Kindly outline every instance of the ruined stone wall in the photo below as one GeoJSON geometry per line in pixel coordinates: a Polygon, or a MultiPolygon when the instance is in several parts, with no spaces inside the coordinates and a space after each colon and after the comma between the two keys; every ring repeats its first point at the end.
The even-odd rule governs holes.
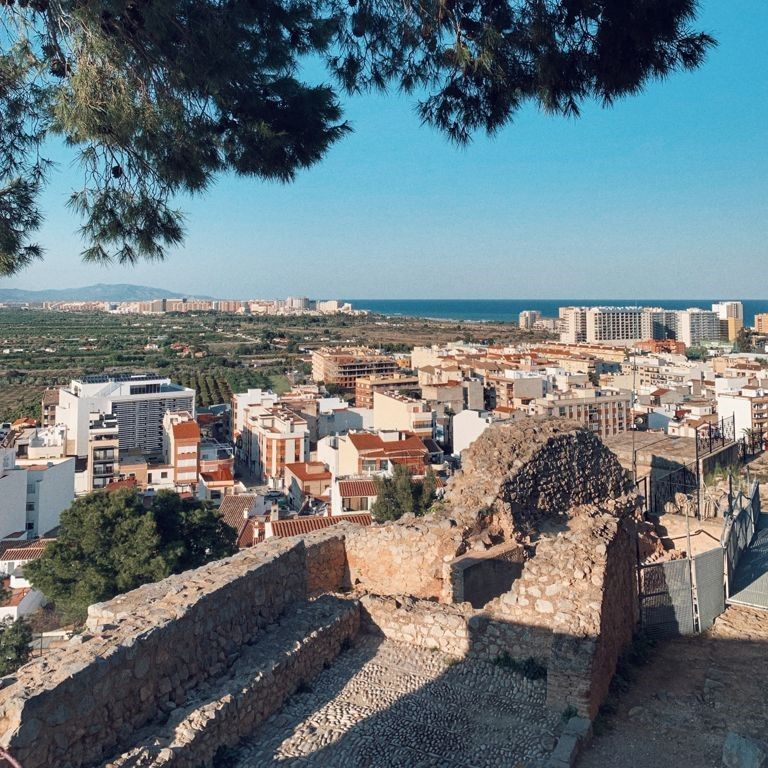
{"type": "Polygon", "coordinates": [[[635,544],[636,536],[631,525],[626,521],[618,530],[616,535],[609,544],[602,592],[601,623],[595,651],[591,661],[590,677],[591,681],[589,703],[584,713],[594,717],[608,693],[610,682],[616,668],[617,661],[623,650],[631,641],[640,615],[637,594],[637,552],[635,544]]]}
{"type": "Polygon", "coordinates": [[[291,605],[307,596],[308,585],[320,587],[318,571],[327,551],[333,574],[321,580],[329,584],[341,576],[338,537],[309,537],[309,564],[303,540],[279,540],[246,550],[234,556],[129,592],[108,602],[91,606],[85,633],[74,638],[66,649],[55,651],[20,668],[14,681],[0,691],[0,728],[4,744],[26,768],[91,765],[131,736],[160,712],[174,710],[196,686],[223,674],[236,660],[241,648],[252,641],[291,605]]]}
{"type": "Polygon", "coordinates": [[[530,418],[507,425],[499,425],[486,431],[462,457],[462,470],[448,486],[446,514],[465,524],[485,528],[493,535],[508,539],[525,537],[537,531],[542,521],[571,518],[585,505],[598,504],[618,515],[626,514],[636,506],[631,478],[614,455],[593,433],[570,421],[558,419],[543,420],[530,418]]]}
{"type": "Polygon", "coordinates": [[[353,531],[359,526],[349,523],[343,523],[334,527],[303,536],[305,547],[307,582],[307,591],[309,595],[315,595],[327,592],[337,592],[348,579],[348,571],[345,542],[345,534],[349,531],[353,531]]]}
{"type": "Polygon", "coordinates": [[[314,678],[337,657],[343,647],[355,638],[359,627],[360,611],[356,601],[325,595],[310,603],[298,604],[278,626],[271,628],[260,641],[245,649],[224,679],[196,691],[187,704],[172,711],[166,723],[156,725],[147,736],[125,753],[107,763],[104,768],[196,768],[217,764],[213,758],[222,746],[234,746],[243,738],[249,735],[271,715],[278,710],[291,695],[314,678]]]}
{"type": "Polygon", "coordinates": [[[580,715],[594,717],[604,699],[621,650],[631,639],[637,619],[635,574],[636,558],[632,523],[628,520],[621,521],[610,515],[600,515],[593,519],[590,526],[562,538],[570,544],[561,554],[568,552],[565,568],[572,573],[571,582],[556,606],[563,614],[555,613],[553,617],[554,640],[548,674],[548,705],[555,709],[575,708],[580,715]]]}
{"type": "Polygon", "coordinates": [[[453,521],[436,519],[429,516],[348,531],[346,535],[346,548],[349,570],[349,586],[383,595],[398,595],[407,594],[424,598],[441,598],[444,592],[445,564],[464,551],[464,532],[453,521]]]}
{"type": "Polygon", "coordinates": [[[548,662],[552,643],[552,630],[546,626],[513,624],[482,611],[475,611],[469,604],[447,605],[405,596],[387,597],[365,595],[360,598],[363,626],[369,632],[380,633],[388,638],[419,647],[438,650],[449,655],[459,657],[471,656],[493,662],[504,654],[519,661],[534,658],[545,666],[548,662]]]}

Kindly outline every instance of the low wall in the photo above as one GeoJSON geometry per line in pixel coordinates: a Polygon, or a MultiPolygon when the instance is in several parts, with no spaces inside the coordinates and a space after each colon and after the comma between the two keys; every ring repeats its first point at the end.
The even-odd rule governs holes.
{"type": "Polygon", "coordinates": [[[324,530],[303,536],[306,552],[307,591],[309,595],[315,595],[327,592],[335,592],[340,590],[342,586],[348,579],[348,569],[345,542],[345,534],[350,531],[354,531],[358,526],[351,523],[344,523],[324,530]]]}
{"type": "Polygon", "coordinates": [[[495,662],[503,653],[520,662],[532,657],[546,666],[552,643],[552,630],[546,626],[514,625],[487,613],[475,611],[467,605],[448,605],[405,597],[398,598],[365,595],[360,598],[363,626],[366,631],[383,634],[387,638],[419,647],[437,650],[455,657],[469,656],[495,662]]]}
{"type": "Polygon", "coordinates": [[[293,693],[313,679],[338,656],[343,647],[354,639],[359,627],[359,607],[356,602],[326,595],[295,610],[260,642],[246,649],[223,681],[218,680],[208,689],[196,691],[193,704],[174,710],[166,725],[154,729],[146,739],[127,753],[106,764],[105,768],[197,768],[217,764],[214,760],[217,750],[224,746],[235,746],[278,710],[293,693]]]}
{"type": "Polygon", "coordinates": [[[86,632],[72,639],[65,649],[55,651],[22,667],[0,692],[0,731],[3,743],[25,768],[92,765],[128,741],[136,731],[159,714],[182,704],[190,690],[222,674],[234,663],[243,647],[310,591],[338,587],[344,574],[343,539],[338,533],[322,532],[302,540],[274,540],[209,565],[140,588],[90,608],[86,632]]]}
{"type": "Polygon", "coordinates": [[[365,528],[359,527],[346,533],[346,549],[349,571],[349,585],[381,595],[396,595],[407,594],[422,598],[441,599],[445,592],[445,563],[464,553],[464,532],[451,520],[436,520],[429,517],[365,528]]]}

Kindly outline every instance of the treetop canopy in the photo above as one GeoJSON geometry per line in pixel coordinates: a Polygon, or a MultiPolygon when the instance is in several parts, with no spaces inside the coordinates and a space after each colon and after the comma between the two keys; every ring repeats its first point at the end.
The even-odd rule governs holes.
{"type": "Polygon", "coordinates": [[[674,71],[697,68],[714,39],[695,29],[696,0],[0,0],[0,275],[12,274],[42,255],[33,235],[42,221],[38,201],[51,162],[43,153],[48,137],[57,137],[76,151],[82,170],[82,186],[72,192],[69,204],[81,217],[85,260],[123,263],[163,258],[167,248],[183,241],[183,218],[172,202],[179,193],[200,193],[222,172],[286,181],[321,159],[330,146],[348,132],[339,95],[373,89],[398,89],[414,95],[421,119],[463,144],[477,131],[496,132],[528,101],[551,113],[577,116],[584,100],[594,98],[607,105],[674,71]],[[309,55],[323,58],[332,84],[310,84],[302,75],[302,61],[309,55]]]}

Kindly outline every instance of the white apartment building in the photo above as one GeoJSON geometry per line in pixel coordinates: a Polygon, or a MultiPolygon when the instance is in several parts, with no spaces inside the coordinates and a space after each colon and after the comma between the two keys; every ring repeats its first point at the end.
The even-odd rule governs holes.
{"type": "Polygon", "coordinates": [[[89,376],[71,381],[69,387],[60,389],[59,403],[56,407],[56,422],[67,426],[67,454],[82,457],[87,456],[90,413],[113,414],[117,419],[119,430],[119,447],[121,451],[131,450],[149,454],[161,452],[163,445],[163,418],[166,412],[187,411],[195,415],[195,391],[172,382],[167,378],[150,375],[124,375],[89,376]]]}
{"type": "Polygon", "coordinates": [[[68,508],[74,498],[74,485],[75,458],[63,458],[45,461],[33,459],[16,459],[13,450],[4,451],[0,465],[0,538],[6,538],[13,533],[13,538],[31,538],[44,535],[58,525],[61,512],[68,508]]]}
{"type": "Polygon", "coordinates": [[[527,330],[533,329],[534,325],[541,319],[541,312],[536,310],[526,310],[519,313],[519,328],[527,330]]]}
{"type": "Polygon", "coordinates": [[[586,312],[586,341],[589,343],[611,341],[635,341],[642,339],[643,309],[639,307],[591,307],[586,312]]]}
{"type": "MultiPolygon", "coordinates": [[[[494,423],[511,421],[518,417],[515,413],[502,415],[483,410],[475,410],[465,409],[452,418],[452,438],[453,454],[459,456],[494,423]]],[[[524,415],[521,410],[519,417],[524,415]]]]}
{"type": "Polygon", "coordinates": [[[259,388],[252,388],[243,393],[237,393],[233,394],[231,399],[230,426],[231,435],[233,440],[242,433],[247,415],[247,409],[252,406],[274,407],[279,399],[277,395],[270,390],[263,390],[259,388]]]}
{"type": "Polygon", "coordinates": [[[657,340],[676,339],[678,327],[678,312],[674,310],[668,310],[661,308],[652,308],[643,308],[642,315],[642,325],[641,329],[642,339],[653,339],[657,340]]]}
{"type": "Polygon", "coordinates": [[[738,440],[748,432],[755,434],[761,433],[768,438],[768,390],[755,387],[746,386],[738,391],[721,391],[716,394],[718,416],[723,420],[734,416],[735,435],[738,440]]]}
{"type": "Polygon", "coordinates": [[[375,430],[389,430],[411,432],[422,438],[433,438],[435,422],[435,414],[427,403],[395,392],[377,392],[373,395],[373,425],[375,430]]]}
{"type": "Polygon", "coordinates": [[[560,341],[566,343],[573,344],[587,341],[587,307],[559,307],[559,317],[561,325],[560,341]]]}
{"type": "Polygon", "coordinates": [[[743,322],[744,317],[743,308],[743,304],[741,301],[732,300],[722,301],[712,304],[712,311],[717,313],[719,320],[726,320],[729,318],[735,318],[743,322]]]}
{"type": "Polygon", "coordinates": [[[677,340],[681,341],[688,347],[695,346],[708,341],[715,341],[721,339],[721,332],[720,319],[717,312],[704,310],[697,308],[692,308],[678,312],[677,340]]]}

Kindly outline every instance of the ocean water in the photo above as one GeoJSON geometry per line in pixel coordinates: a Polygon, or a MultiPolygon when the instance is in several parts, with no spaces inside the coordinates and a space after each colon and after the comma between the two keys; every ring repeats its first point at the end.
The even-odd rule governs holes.
{"type": "MultiPolygon", "coordinates": [[[[526,310],[539,310],[543,317],[558,317],[558,308],[562,306],[592,306],[599,305],[618,306],[635,305],[661,307],[667,309],[685,309],[693,307],[711,309],[711,305],[721,299],[694,299],[672,300],[642,299],[635,300],[619,299],[556,299],[552,300],[530,299],[508,299],[493,300],[471,299],[350,299],[354,308],[367,310],[385,315],[478,321],[517,322],[520,312],[526,310]]],[[[743,300],[745,325],[753,326],[755,313],[768,312],[768,299],[755,300],[743,300]]]]}

